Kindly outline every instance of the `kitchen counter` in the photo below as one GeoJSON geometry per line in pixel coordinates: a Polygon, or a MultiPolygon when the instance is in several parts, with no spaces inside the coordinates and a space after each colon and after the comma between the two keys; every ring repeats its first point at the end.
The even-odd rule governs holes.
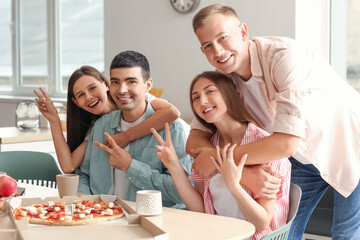
{"type": "Polygon", "coordinates": [[[19,129],[15,127],[0,127],[0,152],[9,151],[32,151],[45,152],[50,154],[56,159],[57,159],[54,146],[52,139],[51,130],[48,128],[30,129],[22,130],[24,129],[19,129]]]}
{"type": "Polygon", "coordinates": [[[24,130],[14,127],[1,127],[0,130],[0,144],[19,143],[29,142],[40,141],[51,141],[52,139],[51,132],[49,128],[29,129],[24,130]]]}

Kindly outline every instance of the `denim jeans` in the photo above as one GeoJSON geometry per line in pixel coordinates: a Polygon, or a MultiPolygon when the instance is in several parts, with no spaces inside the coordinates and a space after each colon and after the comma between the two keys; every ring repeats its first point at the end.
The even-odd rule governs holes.
{"type": "MultiPolygon", "coordinates": [[[[297,240],[301,240],[306,227],[307,222],[317,204],[329,186],[329,184],[322,179],[318,170],[311,164],[305,165],[292,158],[289,158],[292,164],[291,182],[297,184],[302,190],[302,196],[297,215],[294,220],[291,227],[288,239],[297,240]]],[[[336,240],[339,239],[343,240],[350,239],[348,240],[360,239],[360,183],[348,198],[346,198],[334,190],[334,211],[332,233],[332,239],[336,240]]]]}

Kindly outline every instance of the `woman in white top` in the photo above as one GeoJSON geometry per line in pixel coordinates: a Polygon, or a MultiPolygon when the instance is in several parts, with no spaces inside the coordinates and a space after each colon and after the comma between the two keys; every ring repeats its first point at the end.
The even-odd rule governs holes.
{"type": "Polygon", "coordinates": [[[204,125],[215,132],[212,138],[212,143],[217,147],[217,157],[212,160],[219,172],[205,179],[194,173],[190,174],[190,179],[196,183],[194,190],[181,166],[172,145],[168,125],[166,125],[166,143],[153,128],[153,133],[162,145],[157,147],[159,157],[164,164],[168,168],[183,201],[189,210],[203,212],[248,220],[255,225],[256,229],[253,239],[259,239],[266,234],[286,224],[289,206],[289,193],[291,164],[286,158],[274,161],[268,164],[276,170],[276,177],[283,179],[276,200],[256,195],[240,183],[246,156],[243,157],[238,167],[234,164],[233,151],[236,146],[246,144],[261,139],[269,134],[257,126],[246,111],[243,104],[233,101],[237,96],[236,89],[226,75],[213,71],[209,71],[198,75],[193,81],[190,88],[192,110],[197,119],[204,125]]]}

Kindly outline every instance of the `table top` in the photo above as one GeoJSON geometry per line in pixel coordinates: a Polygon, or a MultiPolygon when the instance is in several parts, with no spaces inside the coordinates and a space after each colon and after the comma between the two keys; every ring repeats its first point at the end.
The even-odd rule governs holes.
{"type": "MultiPolygon", "coordinates": [[[[146,218],[164,231],[168,233],[171,239],[230,239],[244,239],[250,237],[255,231],[254,225],[246,221],[238,219],[189,211],[164,207],[161,215],[149,217],[146,218]]],[[[31,185],[31,184],[18,183],[18,186],[26,188],[24,197],[58,197],[58,193],[57,189],[31,185]]],[[[136,209],[136,202],[125,201],[131,208],[136,209]]]]}
{"type": "MultiPolygon", "coordinates": [[[[255,226],[249,222],[239,219],[195,212],[164,207],[161,215],[149,217],[147,219],[166,232],[169,233],[170,239],[211,239],[245,239],[251,237],[255,232],[255,226]]],[[[134,209],[136,209],[136,203],[126,201],[127,204],[134,209]]]]}
{"type": "Polygon", "coordinates": [[[1,127],[0,130],[0,144],[27,142],[40,141],[45,141],[52,140],[51,132],[49,128],[27,129],[21,129],[14,127],[1,127]]]}

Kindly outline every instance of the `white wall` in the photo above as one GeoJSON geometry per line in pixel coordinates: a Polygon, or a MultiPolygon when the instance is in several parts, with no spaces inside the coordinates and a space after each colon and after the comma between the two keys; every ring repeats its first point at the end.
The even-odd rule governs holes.
{"type": "MultiPolygon", "coordinates": [[[[173,9],[168,1],[151,1],[135,0],[129,1],[105,0],[105,68],[109,77],[109,67],[112,59],[117,53],[127,50],[135,50],[141,52],[149,59],[152,77],[154,81],[154,87],[166,88],[162,97],[174,104],[181,112],[183,118],[193,118],[189,102],[188,88],[194,76],[202,71],[213,69],[199,49],[199,43],[192,29],[192,18],[198,10],[205,6],[219,2],[210,0],[202,0],[199,7],[195,12],[188,14],[179,14],[173,9]]],[[[237,11],[240,19],[248,25],[250,36],[273,35],[295,37],[295,0],[274,0],[270,1],[258,0],[229,0],[222,2],[231,6],[237,11]]]]}
{"type": "Polygon", "coordinates": [[[296,9],[295,28],[295,39],[307,45],[315,51],[329,61],[330,56],[329,52],[330,46],[330,0],[296,0],[295,9],[296,9]]]}

